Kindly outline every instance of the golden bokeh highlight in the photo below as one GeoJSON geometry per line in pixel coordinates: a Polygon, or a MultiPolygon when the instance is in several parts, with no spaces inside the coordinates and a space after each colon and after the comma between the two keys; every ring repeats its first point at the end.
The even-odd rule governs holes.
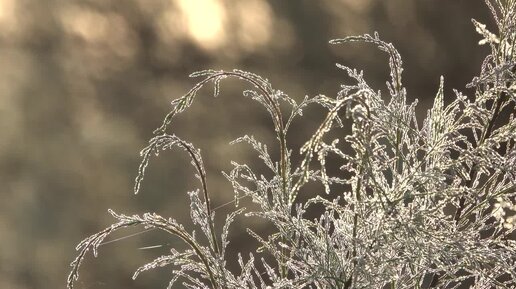
{"type": "Polygon", "coordinates": [[[177,0],[177,6],[182,14],[183,24],[186,28],[189,36],[198,45],[204,49],[209,50],[213,50],[218,48],[225,44],[227,38],[225,26],[226,16],[226,11],[221,2],[216,0],[177,0]]]}
{"type": "Polygon", "coordinates": [[[17,4],[16,0],[0,0],[0,36],[10,36],[10,33],[16,32],[17,26],[17,4]]]}

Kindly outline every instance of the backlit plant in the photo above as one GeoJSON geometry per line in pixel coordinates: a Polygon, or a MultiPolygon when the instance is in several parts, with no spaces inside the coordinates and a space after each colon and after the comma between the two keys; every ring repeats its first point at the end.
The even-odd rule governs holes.
{"type": "Polygon", "coordinates": [[[204,236],[200,237],[174,220],[152,213],[128,216],[110,211],[117,222],[82,241],[77,247],[79,254],[73,262],[67,288],[72,288],[81,263],[90,249],[96,256],[98,247],[111,232],[128,227],[140,226],[162,230],[184,241],[189,248],[181,252],[175,249],[138,269],[133,276],[157,267],[169,266],[173,269],[169,289],[177,282],[185,288],[341,288],[458,288],[469,284],[470,288],[516,288],[515,202],[516,192],[516,77],[516,0],[485,1],[495,20],[497,32],[492,34],[482,23],[472,20],[481,37],[480,44],[490,46],[491,51],[482,64],[479,75],[468,85],[475,90],[470,97],[456,90],[453,96],[445,95],[442,77],[433,105],[422,123],[418,123],[415,112],[416,102],[407,103],[407,94],[402,81],[402,60],[394,46],[380,39],[379,34],[355,36],[332,40],[332,45],[366,41],[388,54],[390,74],[385,97],[365,83],[362,71],[338,65],[354,82],[343,86],[334,98],[318,95],[298,102],[273,87],[267,80],[250,72],[206,70],[190,75],[201,79],[188,93],[172,102],[172,109],[141,153],[142,159],[135,185],[135,193],[139,192],[149,160],[164,150],[179,146],[190,156],[199,180],[199,190],[189,193],[192,222],[204,236]],[[222,228],[215,226],[215,217],[200,151],[191,144],[168,132],[174,117],[188,109],[203,86],[213,84],[218,96],[220,81],[232,77],[250,84],[251,90],[244,91],[244,96],[262,104],[270,115],[279,148],[279,158],[269,155],[267,147],[251,135],[238,138],[234,143],[249,143],[272,173],[272,177],[257,175],[249,165],[235,163],[231,171],[224,174],[234,189],[237,209],[228,215],[222,228]],[[227,263],[228,233],[231,222],[240,214],[263,219],[274,227],[274,232],[266,236],[247,230],[261,244],[256,253],[237,257],[241,268],[238,272],[230,271],[227,263]],[[300,151],[302,157],[300,163],[294,163],[287,139],[290,126],[302,113],[305,106],[320,104],[329,110],[327,116],[300,151]],[[328,134],[344,122],[352,123],[352,134],[329,141],[328,134]],[[302,201],[298,196],[307,183],[321,183],[325,189],[302,201]],[[342,173],[329,175],[326,160],[340,160],[342,173]],[[238,199],[248,197],[260,209],[253,211],[238,207],[238,199]],[[317,218],[307,217],[307,211],[314,208],[322,212],[317,218]],[[352,153],[345,153],[344,146],[350,146],[352,153]],[[336,187],[349,189],[336,192],[336,187]],[[291,108],[287,113],[285,103],[291,108]]]}

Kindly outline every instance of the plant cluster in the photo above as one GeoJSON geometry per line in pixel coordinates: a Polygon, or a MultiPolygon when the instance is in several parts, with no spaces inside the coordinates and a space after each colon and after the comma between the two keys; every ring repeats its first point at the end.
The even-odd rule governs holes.
{"type": "Polygon", "coordinates": [[[487,0],[487,4],[496,22],[497,33],[490,32],[485,25],[472,20],[482,38],[479,44],[490,46],[491,52],[482,63],[480,74],[467,86],[475,92],[470,97],[456,90],[450,103],[445,106],[444,83],[442,77],[433,106],[422,123],[417,122],[415,110],[417,102],[407,103],[407,92],[402,83],[402,60],[394,46],[380,39],[379,34],[355,36],[332,40],[332,44],[355,42],[369,42],[388,54],[390,73],[385,97],[365,83],[363,72],[337,64],[354,82],[343,86],[334,98],[320,95],[297,102],[281,91],[273,88],[268,80],[249,72],[208,70],[194,73],[192,77],[202,78],[187,94],[172,102],[172,109],[141,154],[143,158],[135,184],[135,194],[139,191],[151,157],[174,147],[180,147],[190,156],[200,183],[199,189],[189,193],[191,217],[201,237],[174,220],[152,213],[131,216],[109,212],[118,220],[114,224],[82,241],[77,248],[79,254],[73,262],[67,288],[72,288],[82,261],[91,248],[96,256],[98,247],[109,234],[120,229],[136,226],[159,229],[177,237],[189,246],[183,251],[174,250],[139,268],[134,275],[156,267],[169,266],[173,268],[169,289],[179,280],[184,288],[228,289],[255,288],[464,288],[516,288],[515,200],[516,194],[516,50],[516,0],[487,0]],[[253,87],[242,94],[263,105],[270,115],[279,146],[279,157],[270,156],[266,145],[249,135],[238,138],[234,143],[247,143],[253,148],[270,171],[272,177],[257,175],[249,165],[235,163],[231,171],[224,174],[234,189],[237,209],[228,215],[223,228],[217,228],[200,151],[191,144],[166,131],[174,117],[183,112],[192,104],[200,89],[214,83],[214,94],[219,95],[219,82],[230,77],[240,79],[253,87]],[[240,214],[266,220],[274,227],[274,232],[265,237],[246,229],[260,244],[257,253],[238,257],[241,271],[230,271],[227,264],[228,232],[233,219],[240,214]],[[287,144],[287,134],[293,121],[302,115],[304,107],[318,103],[328,109],[328,115],[301,150],[302,160],[295,165],[292,160],[293,153],[287,144]],[[352,124],[352,132],[342,139],[328,140],[329,131],[343,125],[344,119],[352,124]],[[325,192],[313,192],[307,201],[299,199],[299,192],[309,183],[322,183],[325,192]],[[326,161],[331,157],[332,162],[342,159],[342,174],[328,174],[326,161]],[[259,206],[257,211],[238,207],[238,199],[246,197],[259,206]],[[322,212],[317,218],[307,218],[307,211],[314,208],[322,212]],[[350,146],[352,153],[345,153],[344,146],[350,146]],[[341,187],[350,188],[341,192],[333,191],[341,187]],[[292,109],[285,114],[285,103],[292,109]]]}

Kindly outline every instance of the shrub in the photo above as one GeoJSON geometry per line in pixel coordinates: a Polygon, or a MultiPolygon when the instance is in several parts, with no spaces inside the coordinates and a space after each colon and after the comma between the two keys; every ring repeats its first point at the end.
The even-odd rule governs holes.
{"type": "Polygon", "coordinates": [[[390,71],[386,98],[366,84],[361,71],[338,65],[354,82],[343,86],[334,99],[324,96],[307,97],[299,103],[282,92],[273,88],[267,80],[255,74],[238,70],[228,71],[209,70],[193,73],[190,77],[203,78],[190,91],[172,103],[172,109],[141,153],[142,159],[135,185],[135,193],[139,192],[150,157],[173,147],[180,147],[190,156],[200,182],[200,189],[189,193],[192,221],[205,237],[200,238],[173,219],[150,213],[129,216],[109,211],[118,222],[80,242],[68,281],[68,288],[72,288],[82,261],[91,248],[96,256],[98,247],[111,232],[128,227],[141,226],[162,230],[184,241],[190,247],[183,251],[174,250],[139,268],[133,277],[146,270],[169,265],[174,267],[169,288],[179,279],[185,288],[456,288],[469,284],[474,288],[514,288],[516,284],[516,248],[514,239],[516,180],[516,124],[514,107],[516,100],[516,0],[485,1],[496,22],[498,33],[492,33],[482,23],[472,21],[482,38],[479,44],[490,46],[491,52],[484,60],[480,73],[469,85],[475,92],[471,98],[456,90],[450,104],[445,105],[444,82],[442,77],[433,105],[422,124],[415,119],[416,102],[408,103],[402,81],[402,60],[393,44],[382,41],[378,34],[355,36],[332,40],[332,44],[355,42],[370,42],[388,55],[390,71]],[[173,117],[189,108],[201,87],[213,84],[218,95],[220,81],[229,77],[237,78],[252,85],[243,95],[262,104],[270,115],[278,142],[280,155],[277,160],[269,155],[267,147],[252,136],[243,136],[233,142],[250,144],[274,176],[269,178],[255,174],[249,165],[233,163],[235,167],[225,175],[234,188],[236,205],[241,197],[248,197],[260,208],[256,211],[237,209],[227,216],[223,228],[216,227],[200,151],[191,144],[167,132],[173,117]],[[264,218],[276,230],[266,237],[247,230],[261,245],[257,253],[238,257],[240,272],[230,271],[227,266],[228,230],[235,216],[243,214],[252,218],[264,218]],[[302,114],[304,107],[316,104],[322,105],[329,111],[323,122],[301,149],[302,161],[294,165],[286,139],[290,124],[302,114]],[[352,154],[345,153],[338,139],[327,141],[328,133],[336,126],[342,126],[342,116],[352,123],[352,133],[344,137],[344,143],[352,148],[352,154]],[[298,197],[299,191],[309,182],[323,184],[326,193],[316,193],[303,202],[298,197]],[[343,160],[342,174],[328,175],[326,161],[329,155],[343,160]],[[322,212],[316,219],[308,218],[306,212],[315,206],[322,212]],[[338,194],[334,190],[336,184],[343,184],[350,189],[338,194]],[[291,108],[286,115],[285,103],[291,108]]]}

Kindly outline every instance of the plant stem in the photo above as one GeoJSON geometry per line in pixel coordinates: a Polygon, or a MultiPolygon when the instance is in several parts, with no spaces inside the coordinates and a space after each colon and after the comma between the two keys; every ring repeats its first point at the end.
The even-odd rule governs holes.
{"type": "MultiPolygon", "coordinates": [[[[494,125],[499,115],[503,102],[505,102],[506,97],[507,96],[503,93],[498,96],[494,105],[494,110],[490,120],[479,141],[477,147],[482,145],[485,140],[490,137],[494,127],[494,125]]],[[[465,203],[466,200],[464,196],[462,196],[459,201],[459,204],[454,217],[456,224],[458,224],[466,204],[465,203]]],[[[469,171],[469,179],[466,184],[466,187],[470,188],[473,184],[473,183],[477,176],[478,172],[474,164],[469,171]]]]}

